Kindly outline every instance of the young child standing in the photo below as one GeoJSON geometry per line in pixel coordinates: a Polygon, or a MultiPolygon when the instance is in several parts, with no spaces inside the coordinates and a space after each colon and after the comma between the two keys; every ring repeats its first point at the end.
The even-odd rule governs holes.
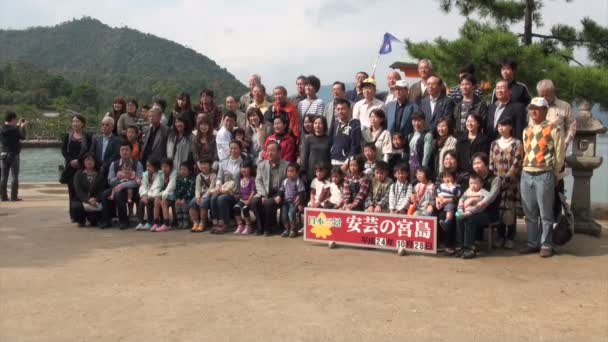
{"type": "Polygon", "coordinates": [[[374,177],[372,181],[371,192],[365,202],[365,207],[367,212],[387,212],[389,203],[389,189],[393,182],[392,181],[389,176],[389,164],[383,161],[378,161],[375,166],[374,177]]]}
{"type": "Polygon", "coordinates": [[[191,232],[203,232],[206,227],[206,222],[208,218],[208,210],[210,197],[210,193],[209,191],[216,180],[216,174],[211,171],[213,162],[212,160],[204,160],[199,162],[199,167],[201,171],[196,177],[194,198],[190,201],[189,208],[190,216],[193,223],[191,230],[191,232]]]}
{"type": "Polygon", "coordinates": [[[175,198],[175,185],[177,176],[177,172],[173,168],[173,161],[170,159],[164,159],[161,163],[161,171],[159,176],[163,178],[163,187],[160,196],[156,197],[154,207],[154,213],[155,225],[149,230],[155,232],[164,232],[171,229],[171,221],[169,211],[170,202],[173,202],[175,198]],[[160,218],[162,212],[162,222],[160,218]]]}
{"type": "Polygon", "coordinates": [[[395,214],[406,214],[411,203],[412,191],[412,186],[409,181],[409,166],[405,163],[399,163],[394,168],[394,173],[395,181],[391,186],[389,190],[389,203],[388,208],[390,213],[395,214]]]}
{"type": "Polygon", "coordinates": [[[481,187],[483,181],[479,175],[474,173],[469,176],[469,187],[464,193],[460,199],[458,203],[458,211],[455,215],[457,219],[471,216],[471,215],[482,212],[484,208],[478,206],[478,203],[485,199],[485,198],[489,197],[489,192],[481,187]]]}
{"type": "Polygon", "coordinates": [[[391,136],[392,148],[392,152],[389,158],[389,169],[394,171],[396,166],[403,163],[408,164],[409,159],[409,155],[407,151],[406,141],[405,138],[401,132],[394,132],[391,136]]]}
{"type": "Polygon", "coordinates": [[[303,211],[303,206],[305,194],[305,188],[303,182],[298,176],[300,168],[299,164],[295,163],[290,163],[286,170],[287,178],[284,179],[279,190],[282,200],[281,215],[285,229],[281,235],[283,237],[295,238],[297,235],[297,228],[295,227],[296,217],[296,213],[303,211]]]}
{"type": "Polygon", "coordinates": [[[329,198],[322,202],[321,202],[320,208],[331,209],[338,209],[343,206],[344,198],[343,192],[344,182],[344,174],[339,166],[334,166],[331,171],[331,183],[329,187],[330,191],[329,198]]]}
{"type": "Polygon", "coordinates": [[[428,168],[420,166],[416,169],[416,174],[417,184],[413,187],[412,202],[415,208],[414,213],[415,215],[430,216],[433,214],[435,201],[435,191],[434,184],[430,180],[430,173],[428,168]]]}
{"type": "Polygon", "coordinates": [[[141,155],[143,151],[141,149],[141,145],[139,139],[140,137],[138,127],[134,125],[132,125],[127,127],[126,136],[128,142],[131,143],[132,149],[132,158],[137,161],[141,161],[141,155]]]}
{"type": "Polygon", "coordinates": [[[190,226],[190,222],[188,212],[188,205],[194,196],[195,190],[195,178],[191,174],[190,162],[183,162],[180,166],[179,175],[176,180],[175,197],[176,218],[177,218],[178,229],[188,229],[190,226]]]}
{"type": "Polygon", "coordinates": [[[439,224],[445,231],[453,222],[458,200],[462,192],[460,185],[456,183],[456,177],[454,173],[449,171],[443,171],[440,175],[442,182],[437,189],[436,204],[436,208],[445,212],[445,220],[440,220],[439,224]]]}
{"type": "Polygon", "coordinates": [[[374,177],[374,172],[377,162],[377,153],[375,145],[372,141],[364,144],[363,149],[363,153],[365,158],[364,169],[363,173],[371,179],[374,177]]]}
{"type": "Polygon", "coordinates": [[[370,181],[368,177],[363,173],[365,160],[361,155],[349,161],[349,169],[350,173],[345,177],[344,184],[344,204],[342,208],[344,210],[350,210],[363,211],[366,199],[369,193],[370,181]]]}
{"type": "Polygon", "coordinates": [[[310,191],[310,199],[307,206],[313,208],[320,208],[323,202],[330,197],[330,183],[327,178],[328,174],[327,166],[321,162],[315,165],[315,172],[316,178],[311,182],[310,191]]]}
{"type": "Polygon", "coordinates": [[[137,212],[139,221],[139,223],[134,230],[150,230],[154,221],[154,205],[156,197],[158,197],[162,188],[162,183],[163,179],[159,175],[160,163],[156,160],[148,160],[146,163],[146,170],[143,174],[141,184],[139,188],[139,196],[140,198],[137,212]]]}
{"type": "Polygon", "coordinates": [[[256,193],[255,177],[252,174],[252,170],[253,164],[249,161],[244,161],[240,167],[240,173],[238,201],[233,208],[235,219],[237,223],[237,228],[234,233],[236,235],[242,234],[243,235],[248,235],[252,233],[251,221],[249,208],[256,193]]]}

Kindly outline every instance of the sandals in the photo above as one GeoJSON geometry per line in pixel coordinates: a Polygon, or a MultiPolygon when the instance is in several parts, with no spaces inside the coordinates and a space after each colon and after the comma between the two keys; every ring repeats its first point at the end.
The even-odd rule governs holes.
{"type": "Polygon", "coordinates": [[[226,230],[225,226],[220,226],[213,228],[211,231],[212,234],[223,234],[227,231],[226,230]]]}

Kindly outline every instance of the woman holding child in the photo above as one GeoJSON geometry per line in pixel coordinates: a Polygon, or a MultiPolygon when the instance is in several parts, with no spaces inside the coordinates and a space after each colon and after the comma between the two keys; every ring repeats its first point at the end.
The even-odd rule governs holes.
{"type": "Polygon", "coordinates": [[[478,231],[482,232],[483,228],[499,219],[500,192],[501,184],[500,178],[494,175],[489,168],[489,156],[485,153],[481,152],[473,155],[472,160],[472,172],[469,181],[469,188],[464,193],[460,199],[456,214],[457,222],[457,233],[458,243],[461,248],[458,255],[465,259],[475,258],[476,254],[474,243],[477,237],[479,237],[478,231]]]}

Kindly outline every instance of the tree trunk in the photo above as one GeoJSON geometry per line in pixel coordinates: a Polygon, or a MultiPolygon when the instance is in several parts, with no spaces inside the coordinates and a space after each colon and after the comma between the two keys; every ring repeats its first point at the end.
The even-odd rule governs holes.
{"type": "Polygon", "coordinates": [[[531,45],[532,43],[532,32],[533,18],[533,14],[535,7],[534,0],[526,0],[525,19],[524,26],[524,30],[523,41],[524,45],[531,45]]]}

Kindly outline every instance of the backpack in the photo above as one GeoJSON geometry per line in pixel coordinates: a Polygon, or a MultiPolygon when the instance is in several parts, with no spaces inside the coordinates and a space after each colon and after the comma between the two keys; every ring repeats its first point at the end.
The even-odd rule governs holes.
{"type": "Polygon", "coordinates": [[[569,206],[567,203],[565,195],[560,192],[558,192],[556,196],[556,200],[561,204],[560,209],[556,216],[556,222],[553,228],[552,240],[556,245],[561,246],[565,244],[570,241],[574,234],[574,218],[569,206]]]}

